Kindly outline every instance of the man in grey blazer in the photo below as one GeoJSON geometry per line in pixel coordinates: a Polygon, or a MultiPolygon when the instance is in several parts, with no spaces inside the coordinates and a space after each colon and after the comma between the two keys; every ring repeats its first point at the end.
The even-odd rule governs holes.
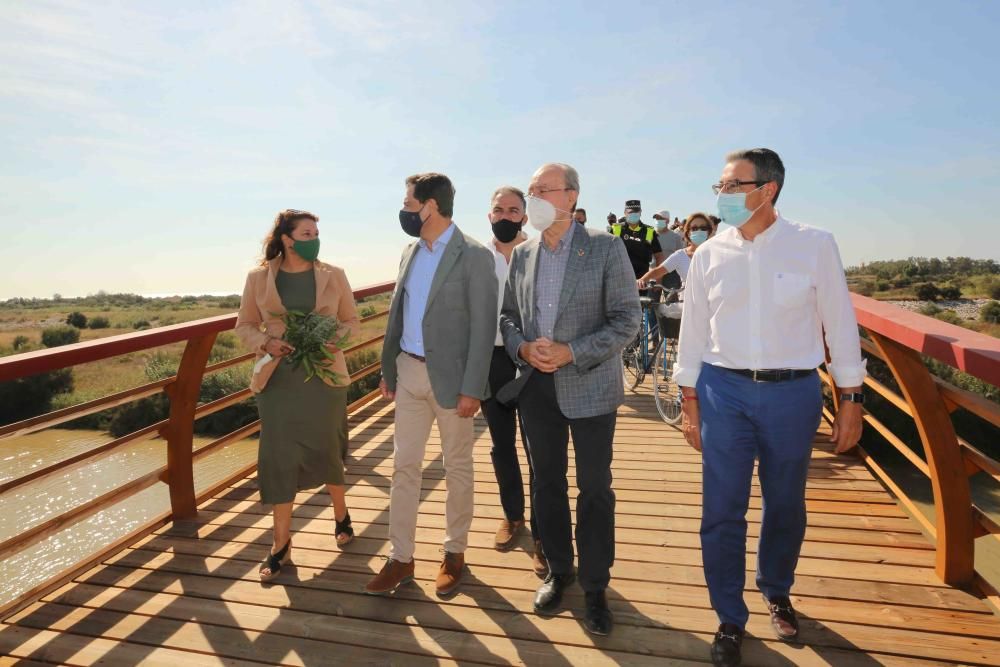
{"type": "Polygon", "coordinates": [[[496,331],[496,308],[498,289],[492,256],[486,248],[462,233],[451,220],[455,190],[446,175],[429,173],[409,177],[400,222],[405,232],[420,239],[404,251],[389,314],[382,356],[382,379],[380,386],[384,397],[395,401],[394,455],[390,502],[390,559],[366,587],[367,594],[384,594],[413,579],[415,538],[425,446],[435,420],[441,435],[447,490],[444,556],[436,581],[438,595],[446,596],[456,591],[461,579],[468,533],[473,516],[473,418],[487,394],[488,376],[496,331]]]}
{"type": "Polygon", "coordinates": [[[586,595],[585,625],[592,634],[607,635],[613,622],[604,596],[614,558],[614,504],[611,469],[616,412],[624,397],[620,352],[638,330],[641,311],[625,246],[613,236],[573,223],[571,216],[579,196],[579,179],[576,170],[565,164],[547,164],[536,171],[528,188],[528,222],[543,233],[513,250],[499,326],[508,352],[518,365],[518,377],[499,392],[500,401],[518,396],[535,477],[532,504],[550,571],[533,602],[538,613],[554,613],[559,607],[564,589],[574,581],[572,529],[568,497],[568,437],[572,433],[578,486],[576,539],[579,552],[579,578],[586,595]]]}

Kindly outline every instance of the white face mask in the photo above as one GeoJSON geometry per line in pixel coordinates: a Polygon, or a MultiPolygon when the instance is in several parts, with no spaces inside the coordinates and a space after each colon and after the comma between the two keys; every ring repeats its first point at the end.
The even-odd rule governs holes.
{"type": "Polygon", "coordinates": [[[543,232],[554,223],[557,211],[568,213],[570,212],[555,208],[549,201],[531,195],[527,195],[526,212],[529,224],[540,232],[543,232]]]}

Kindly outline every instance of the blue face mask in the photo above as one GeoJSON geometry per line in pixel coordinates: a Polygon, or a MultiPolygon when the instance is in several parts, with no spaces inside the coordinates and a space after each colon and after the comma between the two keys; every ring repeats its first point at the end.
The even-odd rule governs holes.
{"type": "MultiPolygon", "coordinates": [[[[749,193],[720,193],[717,197],[717,206],[720,219],[726,223],[734,226],[739,227],[746,223],[750,218],[760,207],[752,211],[746,208],[745,202],[746,198],[749,193]]],[[[750,192],[761,189],[763,185],[750,192]]]]}
{"type": "Polygon", "coordinates": [[[690,232],[689,236],[692,243],[697,246],[703,243],[707,240],[709,235],[708,231],[702,230],[697,230],[690,232]]]}
{"type": "Polygon", "coordinates": [[[641,219],[641,213],[636,212],[626,214],[626,222],[629,224],[634,225],[639,223],[641,219]]]}

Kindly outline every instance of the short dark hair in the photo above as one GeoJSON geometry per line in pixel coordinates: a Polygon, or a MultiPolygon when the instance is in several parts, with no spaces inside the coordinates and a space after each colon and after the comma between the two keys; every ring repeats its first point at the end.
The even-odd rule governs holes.
{"type": "Polygon", "coordinates": [[[454,198],[456,191],[449,178],[443,174],[432,172],[411,175],[406,179],[405,184],[414,187],[414,197],[422,204],[430,199],[434,199],[438,205],[439,213],[446,218],[451,218],[453,214],[454,198]]]}
{"type": "Polygon", "coordinates": [[[585,217],[587,214],[586,210],[583,208],[577,207],[579,208],[576,208],[575,212],[580,212],[584,214],[585,217]]]}
{"type": "Polygon", "coordinates": [[[726,157],[726,163],[742,160],[750,161],[754,168],[755,180],[766,182],[776,182],[778,187],[771,204],[776,203],[782,189],[785,175],[785,169],[782,161],[778,154],[772,150],[765,148],[757,148],[736,151],[729,153],[726,157]]]}
{"type": "Polygon", "coordinates": [[[491,199],[491,202],[501,195],[505,194],[509,194],[519,197],[522,206],[522,210],[526,208],[526,201],[524,192],[520,189],[514,186],[501,186],[495,190],[491,199]]]}

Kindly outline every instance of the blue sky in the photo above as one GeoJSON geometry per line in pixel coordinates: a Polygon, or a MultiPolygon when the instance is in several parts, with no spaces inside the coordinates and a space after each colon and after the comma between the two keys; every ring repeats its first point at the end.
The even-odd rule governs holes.
{"type": "Polygon", "coordinates": [[[98,290],[161,293],[239,292],[276,210],[290,206],[318,213],[325,260],[345,267],[354,286],[393,278],[405,238],[396,219],[407,174],[435,169],[451,176],[458,190],[455,219],[463,229],[486,241],[489,194],[501,183],[525,186],[535,168],[546,161],[569,161],[581,174],[581,200],[595,225],[629,198],[641,198],[648,217],[662,207],[677,215],[715,208],[711,191],[730,149],[765,145],[780,152],[787,166],[786,186],[779,205],[786,217],[835,231],[845,264],[914,255],[1000,257],[1000,239],[995,220],[1000,194],[1000,79],[995,48],[1000,2],[639,2],[461,3],[452,1],[282,2],[6,2],[0,5],[0,221],[6,258],[0,269],[0,296],[84,295],[98,290]]]}

